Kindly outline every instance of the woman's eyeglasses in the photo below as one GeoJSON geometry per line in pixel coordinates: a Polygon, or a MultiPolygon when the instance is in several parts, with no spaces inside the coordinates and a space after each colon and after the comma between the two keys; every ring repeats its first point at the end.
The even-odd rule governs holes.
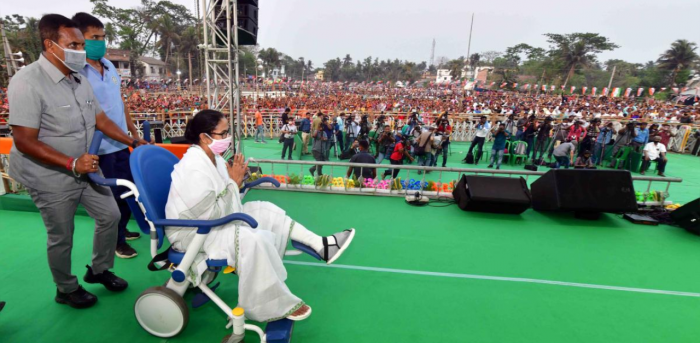
{"type": "Polygon", "coordinates": [[[226,131],[218,132],[211,132],[212,135],[215,135],[220,136],[225,138],[229,136],[230,132],[229,130],[224,130],[226,131]]]}

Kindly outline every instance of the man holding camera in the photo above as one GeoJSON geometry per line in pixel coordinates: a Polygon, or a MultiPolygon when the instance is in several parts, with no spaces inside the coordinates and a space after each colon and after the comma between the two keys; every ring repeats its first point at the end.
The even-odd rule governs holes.
{"type": "Polygon", "coordinates": [[[616,132],[613,127],[613,122],[609,122],[602,128],[601,128],[595,142],[593,156],[593,163],[595,164],[603,161],[605,152],[603,151],[605,147],[609,145],[612,139],[612,137],[616,132]]]}
{"type": "MultiPolygon", "coordinates": [[[[332,126],[329,122],[328,117],[319,112],[318,117],[320,118],[320,122],[317,128],[314,132],[314,142],[312,150],[313,157],[317,161],[329,161],[330,144],[333,131],[332,126]]],[[[319,173],[319,176],[322,175],[322,165],[315,165],[309,169],[312,177],[317,169],[319,173]]]]}
{"type": "Polygon", "coordinates": [[[492,133],[494,137],[494,143],[493,143],[490,161],[488,168],[493,168],[494,162],[496,162],[496,169],[500,169],[501,164],[504,153],[506,141],[512,134],[506,129],[506,123],[500,123],[498,127],[493,130],[492,133]]]}
{"type": "Polygon", "coordinates": [[[381,164],[383,160],[391,155],[393,151],[392,147],[393,147],[396,140],[389,126],[383,126],[383,131],[379,137],[377,143],[378,151],[377,164],[381,164]]]}

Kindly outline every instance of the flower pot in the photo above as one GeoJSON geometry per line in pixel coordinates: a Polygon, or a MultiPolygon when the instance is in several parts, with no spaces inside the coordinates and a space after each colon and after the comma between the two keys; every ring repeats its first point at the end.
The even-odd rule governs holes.
{"type": "Polygon", "coordinates": [[[317,188],[313,185],[301,185],[302,190],[303,189],[307,189],[314,190],[317,188]]]}
{"type": "Polygon", "coordinates": [[[387,189],[378,189],[377,188],[376,193],[381,194],[390,194],[391,192],[391,190],[387,189]]]}
{"type": "Polygon", "coordinates": [[[423,191],[423,195],[428,196],[437,196],[437,191],[423,191]]]}
{"type": "Polygon", "coordinates": [[[331,190],[335,191],[339,191],[341,192],[345,191],[345,187],[341,186],[331,186],[331,190]]]}
{"type": "Polygon", "coordinates": [[[377,190],[374,188],[362,188],[361,187],[360,192],[365,193],[373,193],[377,190]]]}
{"type": "Polygon", "coordinates": [[[360,188],[347,188],[346,192],[353,193],[358,193],[360,192],[360,188]]]}

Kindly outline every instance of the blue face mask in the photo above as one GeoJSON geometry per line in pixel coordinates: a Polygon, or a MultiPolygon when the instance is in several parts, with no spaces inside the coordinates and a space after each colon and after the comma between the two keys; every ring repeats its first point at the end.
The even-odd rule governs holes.
{"type": "Polygon", "coordinates": [[[103,40],[91,40],[85,39],[85,49],[87,56],[87,58],[91,60],[98,61],[105,55],[106,51],[106,42],[103,40]]]}

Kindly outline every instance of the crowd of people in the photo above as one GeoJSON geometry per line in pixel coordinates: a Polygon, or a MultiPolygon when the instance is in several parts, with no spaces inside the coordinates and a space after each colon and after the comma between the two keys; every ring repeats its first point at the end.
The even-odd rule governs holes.
{"type": "MultiPolygon", "coordinates": [[[[657,162],[658,175],[663,176],[667,160],[666,152],[671,140],[678,132],[677,128],[667,123],[649,123],[645,121],[622,121],[618,118],[584,117],[569,112],[557,117],[550,115],[542,118],[524,111],[518,114],[511,113],[500,117],[490,117],[482,114],[471,124],[473,136],[463,163],[477,164],[483,155],[485,142],[493,140],[488,167],[499,169],[505,155],[522,157],[524,163],[534,165],[547,165],[554,168],[595,168],[602,165],[604,159],[613,158],[608,167],[620,167],[614,161],[629,150],[643,155],[642,174],[648,169],[650,162],[657,162]]],[[[449,146],[453,129],[449,112],[441,113],[431,124],[418,112],[409,113],[401,120],[382,114],[372,120],[369,115],[351,113],[329,114],[321,111],[314,113],[308,111],[298,116],[293,116],[289,107],[281,115],[282,126],[279,142],[284,143],[281,158],[291,160],[295,134],[301,133],[301,155],[312,154],[315,161],[328,161],[332,153],[340,159],[348,159],[352,162],[381,164],[385,160],[389,160],[390,164],[401,164],[414,161],[421,166],[437,167],[441,156],[441,166],[446,167],[449,146]]],[[[255,114],[257,123],[256,142],[264,143],[262,105],[255,114]]],[[[310,169],[311,174],[322,174],[322,164],[310,169]]],[[[397,169],[387,171],[382,177],[398,174],[397,169]]]]}

